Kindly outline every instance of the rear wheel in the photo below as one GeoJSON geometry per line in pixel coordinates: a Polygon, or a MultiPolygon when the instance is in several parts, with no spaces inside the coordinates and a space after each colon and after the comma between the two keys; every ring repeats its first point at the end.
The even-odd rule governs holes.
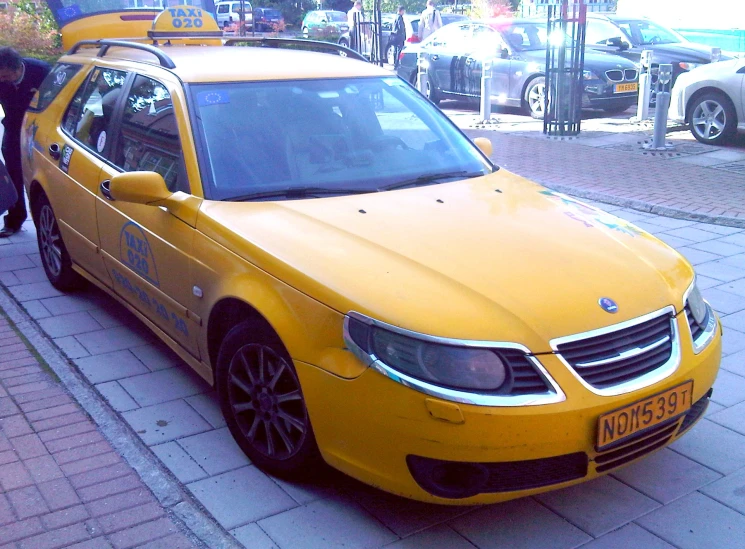
{"type": "Polygon", "coordinates": [[[425,87],[425,94],[428,99],[435,105],[439,105],[441,98],[440,94],[436,87],[432,82],[430,77],[427,76],[425,87]]]}
{"type": "Polygon", "coordinates": [[[297,374],[290,358],[277,336],[257,328],[253,322],[243,322],[229,331],[220,348],[216,372],[218,393],[223,414],[234,438],[254,464],[275,475],[295,478],[315,473],[322,462],[316,443],[297,374]]]}
{"type": "Polygon", "coordinates": [[[692,134],[698,141],[708,144],[719,144],[727,141],[736,133],[737,123],[735,109],[728,97],[718,92],[709,92],[698,97],[691,103],[689,121],[692,134]]]}
{"type": "Polygon", "coordinates": [[[66,291],[74,289],[80,286],[83,280],[81,276],[73,270],[71,259],[64,244],[55,215],[46,195],[42,193],[33,203],[33,216],[37,230],[37,240],[43,268],[47,277],[52,285],[59,290],[66,291]]]}
{"type": "Polygon", "coordinates": [[[524,101],[525,109],[529,115],[535,119],[544,119],[545,101],[545,95],[546,89],[544,77],[537,77],[531,80],[525,90],[524,101]]]}

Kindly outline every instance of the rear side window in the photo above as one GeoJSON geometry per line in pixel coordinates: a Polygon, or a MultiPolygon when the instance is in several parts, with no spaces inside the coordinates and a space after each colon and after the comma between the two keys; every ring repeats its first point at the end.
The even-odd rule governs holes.
{"type": "Polygon", "coordinates": [[[81,69],[82,65],[62,63],[58,63],[47,76],[39,88],[38,93],[39,93],[38,100],[29,110],[33,112],[40,112],[47,108],[76,73],[81,69]]]}
{"type": "Polygon", "coordinates": [[[127,73],[111,69],[95,68],[87,81],[78,91],[69,106],[63,122],[63,129],[87,147],[100,154],[105,155],[113,138],[109,131],[116,105],[120,97],[127,73]]]}

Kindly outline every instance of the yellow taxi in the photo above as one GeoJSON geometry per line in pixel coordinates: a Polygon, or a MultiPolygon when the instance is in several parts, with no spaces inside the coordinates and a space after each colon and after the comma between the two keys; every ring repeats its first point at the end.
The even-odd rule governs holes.
{"type": "MultiPolygon", "coordinates": [[[[713,310],[700,294],[692,266],[670,247],[627,222],[498,168],[489,159],[492,144],[483,139],[471,141],[410,85],[379,67],[344,56],[290,49],[224,45],[210,15],[184,5],[131,21],[146,24],[142,40],[90,41],[93,31],[71,15],[72,34],[89,40],[70,46],[42,86],[24,124],[24,173],[44,268],[53,286],[68,291],[85,279],[120,301],[216,389],[234,439],[257,466],[277,476],[312,476],[324,462],[366,483],[409,498],[451,505],[495,502],[579,483],[638,460],[680,438],[704,414],[721,358],[721,327],[713,310]]],[[[95,25],[119,38],[138,35],[122,21],[95,25]]]]}

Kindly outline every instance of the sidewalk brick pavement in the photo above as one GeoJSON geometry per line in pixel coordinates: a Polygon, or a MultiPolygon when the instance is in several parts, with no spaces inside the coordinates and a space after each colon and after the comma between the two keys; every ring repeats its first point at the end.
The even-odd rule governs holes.
{"type": "MultiPolygon", "coordinates": [[[[598,193],[599,196],[585,195],[590,198],[601,199],[599,195],[646,204],[650,207],[665,208],[710,216],[722,216],[742,221],[741,226],[745,227],[745,174],[683,163],[662,156],[584,145],[582,138],[564,141],[546,138],[539,133],[532,137],[522,136],[496,131],[466,129],[468,137],[487,137],[492,141],[494,153],[491,159],[506,169],[550,187],[561,185],[589,193],[598,193]]],[[[615,200],[616,205],[630,205],[615,200]]]]}
{"type": "Polygon", "coordinates": [[[6,319],[0,317],[0,549],[53,549],[63,547],[79,549],[125,549],[137,547],[152,549],[187,549],[195,546],[174,522],[133,470],[102,436],[97,427],[49,371],[29,349],[6,319]]]}

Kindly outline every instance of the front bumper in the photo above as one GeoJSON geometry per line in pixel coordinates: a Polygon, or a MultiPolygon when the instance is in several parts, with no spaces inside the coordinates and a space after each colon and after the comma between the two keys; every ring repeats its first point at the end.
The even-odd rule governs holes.
{"type": "MultiPolygon", "coordinates": [[[[691,414],[677,418],[639,439],[601,453],[595,450],[598,416],[693,379],[693,402],[701,405],[716,378],[721,354],[721,335],[718,328],[714,340],[698,355],[693,353],[690,333],[683,313],[677,316],[682,342],[681,363],[669,377],[644,389],[610,398],[594,394],[582,386],[555,354],[541,355],[540,360],[568,397],[564,402],[550,405],[502,408],[456,404],[417,392],[368,369],[355,380],[342,379],[310,364],[295,361],[318,444],[323,456],[330,465],[366,483],[408,498],[437,503],[466,505],[497,502],[571,485],[591,479],[631,462],[676,440],[697,418],[691,414]],[[412,469],[423,479],[432,463],[428,460],[497,466],[520,467],[525,463],[529,474],[535,476],[535,467],[563,468],[564,473],[547,477],[553,480],[547,484],[510,489],[467,496],[444,497],[423,482],[416,482],[412,469]]],[[[339,361],[358,361],[350,351],[337,354],[339,361]]]]}

